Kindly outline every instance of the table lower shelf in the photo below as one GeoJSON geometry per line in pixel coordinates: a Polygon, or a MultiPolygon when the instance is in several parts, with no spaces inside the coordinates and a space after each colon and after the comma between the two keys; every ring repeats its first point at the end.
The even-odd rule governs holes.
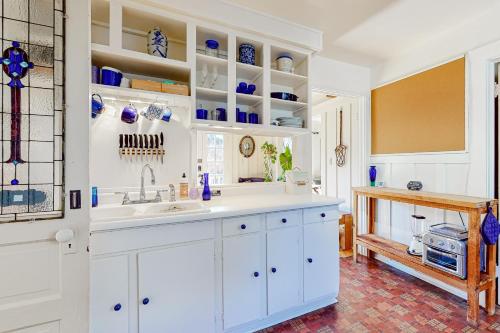
{"type": "MultiPolygon", "coordinates": [[[[362,235],[358,235],[356,239],[357,245],[363,246],[372,251],[430,276],[462,290],[467,290],[467,280],[463,280],[458,277],[430,266],[425,265],[420,257],[413,256],[407,253],[408,246],[395,241],[386,239],[382,237],[372,234],[366,234],[362,235]]],[[[494,281],[485,273],[481,273],[478,289],[480,291],[488,289],[494,281]]]]}

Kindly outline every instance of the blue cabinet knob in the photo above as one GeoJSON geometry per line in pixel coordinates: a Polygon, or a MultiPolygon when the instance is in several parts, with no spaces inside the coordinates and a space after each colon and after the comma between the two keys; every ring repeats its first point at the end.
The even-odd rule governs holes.
{"type": "Polygon", "coordinates": [[[253,273],[254,277],[259,277],[259,272],[255,272],[253,273]]]}
{"type": "Polygon", "coordinates": [[[143,305],[147,305],[150,301],[149,298],[144,298],[142,301],[143,305]]]}
{"type": "Polygon", "coordinates": [[[327,215],[325,213],[321,213],[321,217],[323,218],[327,215]]]}
{"type": "Polygon", "coordinates": [[[242,228],[240,229],[244,229],[242,230],[246,229],[246,225],[244,224],[243,223],[240,227],[242,228]]]}
{"type": "Polygon", "coordinates": [[[271,270],[272,273],[276,273],[277,269],[274,267],[272,267],[271,270]]]}
{"type": "Polygon", "coordinates": [[[310,263],[314,262],[313,261],[313,259],[311,258],[307,258],[307,261],[310,263]]]}
{"type": "Polygon", "coordinates": [[[283,222],[281,223],[286,223],[287,221],[286,217],[285,219],[284,217],[281,221],[283,222]]]}
{"type": "Polygon", "coordinates": [[[119,303],[115,305],[113,309],[115,309],[113,310],[117,312],[120,311],[122,307],[120,303],[119,303]]]}

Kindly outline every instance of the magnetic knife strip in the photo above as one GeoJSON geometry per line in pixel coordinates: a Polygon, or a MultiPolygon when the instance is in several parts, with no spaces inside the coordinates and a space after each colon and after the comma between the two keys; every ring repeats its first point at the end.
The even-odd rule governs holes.
{"type": "Polygon", "coordinates": [[[119,152],[120,158],[124,157],[134,157],[144,159],[155,160],[153,159],[159,160],[163,163],[165,154],[164,143],[164,135],[162,131],[160,134],[119,134],[119,152]]]}

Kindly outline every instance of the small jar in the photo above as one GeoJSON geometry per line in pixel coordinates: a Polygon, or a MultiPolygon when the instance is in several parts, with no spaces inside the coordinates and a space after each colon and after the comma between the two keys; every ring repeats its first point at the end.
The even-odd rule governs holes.
{"type": "Polygon", "coordinates": [[[219,45],[218,41],[214,40],[206,40],[205,45],[206,43],[206,47],[205,49],[206,55],[217,57],[218,57],[218,51],[219,45]]]}

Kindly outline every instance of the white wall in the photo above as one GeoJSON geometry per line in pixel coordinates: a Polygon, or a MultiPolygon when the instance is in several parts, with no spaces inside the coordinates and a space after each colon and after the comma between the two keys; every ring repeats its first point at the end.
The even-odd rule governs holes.
{"type": "Polygon", "coordinates": [[[331,94],[335,93],[339,95],[354,96],[368,95],[370,92],[370,68],[350,64],[319,56],[313,54],[311,62],[311,85],[313,90],[326,92],[327,94],[331,94]]]}
{"type": "Polygon", "coordinates": [[[405,55],[394,58],[374,68],[372,72],[372,87],[376,87],[395,80],[443,63],[459,57],[469,51],[500,39],[500,22],[498,15],[500,8],[500,2],[498,5],[477,18],[473,20],[464,21],[463,24],[454,29],[442,31],[415,48],[405,55]]]}
{"type": "MultiPolygon", "coordinates": [[[[189,115],[185,109],[173,109],[173,115],[169,123],[160,120],[150,121],[141,116],[136,124],[127,124],[120,120],[121,111],[128,103],[120,101],[114,101],[104,100],[106,107],[106,111],[96,119],[91,121],[91,184],[102,190],[109,189],[116,191],[127,189],[133,189],[137,190],[140,186],[140,176],[143,165],[149,163],[154,170],[156,178],[156,187],[165,188],[171,183],[177,186],[181,177],[184,172],[189,175],[190,167],[190,132],[183,124],[183,120],[189,115]],[[166,153],[163,164],[160,159],[120,156],[118,152],[119,142],[119,134],[125,133],[130,134],[158,134],[162,131],[165,136],[164,146],[166,153]]],[[[136,108],[140,111],[148,104],[136,104],[136,108]]],[[[149,173],[146,177],[146,185],[150,184],[149,173]]]]}
{"type": "MultiPolygon", "coordinates": [[[[466,151],[456,153],[410,154],[401,154],[370,156],[370,163],[377,166],[379,179],[385,181],[387,186],[396,187],[404,187],[409,180],[419,180],[423,182],[425,190],[432,191],[486,197],[494,197],[493,172],[494,127],[493,114],[493,93],[494,75],[493,64],[500,56],[500,41],[473,50],[469,50],[474,44],[469,32],[463,32],[460,36],[445,34],[447,39],[440,44],[435,40],[430,41],[411,55],[390,61],[374,71],[373,86],[415,73],[461,55],[466,55],[466,110],[467,124],[466,128],[467,146],[466,151]]],[[[416,213],[426,216],[430,224],[445,221],[460,224],[459,215],[456,213],[393,203],[382,202],[377,213],[376,230],[383,236],[392,238],[408,245],[411,235],[409,224],[411,214],[416,213]]],[[[451,291],[460,296],[464,294],[437,281],[426,278],[410,269],[395,265],[413,274],[419,276],[451,291]]],[[[479,42],[491,35],[487,28],[483,34],[477,33],[472,22],[470,28],[479,42]]],[[[493,24],[490,20],[485,20],[484,27],[493,24]]],[[[468,219],[464,214],[465,224],[468,219]]]]}

